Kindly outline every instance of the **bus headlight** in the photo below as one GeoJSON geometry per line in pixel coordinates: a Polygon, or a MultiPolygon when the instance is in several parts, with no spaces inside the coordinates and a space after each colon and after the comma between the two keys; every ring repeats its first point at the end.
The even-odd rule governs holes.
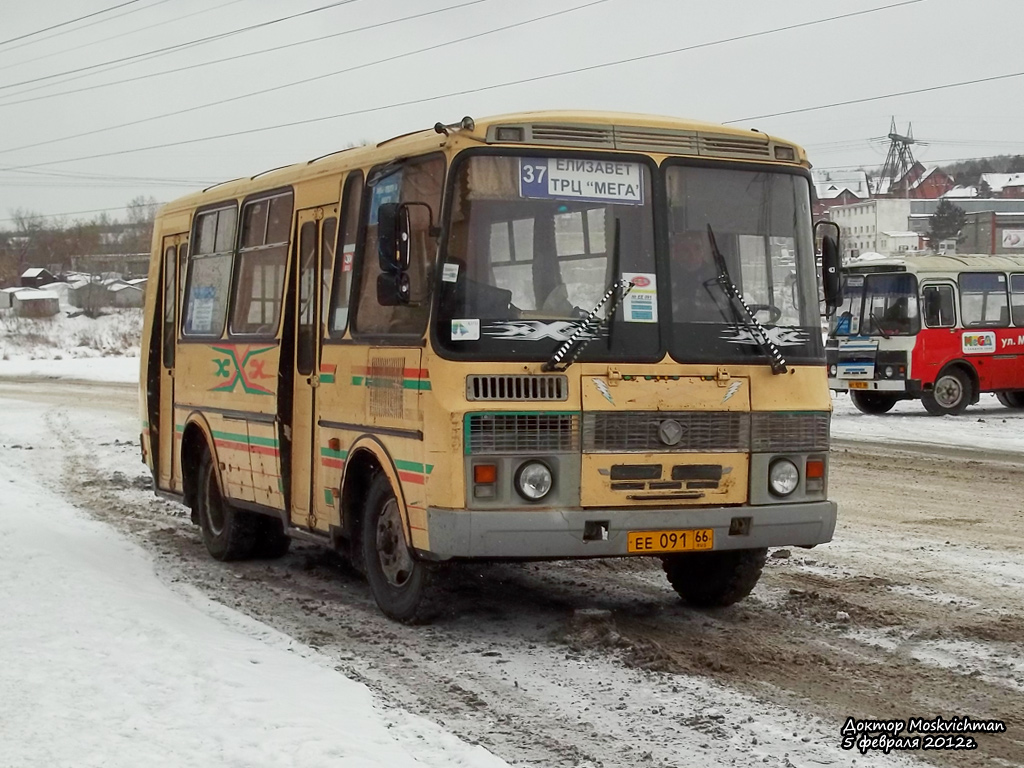
{"type": "Polygon", "coordinates": [[[836,364],[832,364],[829,368],[829,375],[833,377],[837,376],[837,366],[836,364]]]}
{"type": "Polygon", "coordinates": [[[519,467],[514,478],[514,485],[520,496],[529,501],[535,502],[544,498],[551,490],[553,486],[553,474],[549,467],[542,462],[534,460],[526,462],[519,467]]]}
{"type": "Polygon", "coordinates": [[[895,374],[895,370],[894,370],[893,366],[886,366],[884,373],[886,378],[893,378],[895,374]]]}
{"type": "Polygon", "coordinates": [[[800,477],[796,465],[788,459],[777,459],[769,466],[769,487],[772,493],[778,496],[786,496],[792,493],[798,486],[800,477]]]}

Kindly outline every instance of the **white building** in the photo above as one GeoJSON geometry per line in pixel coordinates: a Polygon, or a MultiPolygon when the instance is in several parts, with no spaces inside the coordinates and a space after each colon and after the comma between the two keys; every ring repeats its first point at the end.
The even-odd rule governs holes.
{"type": "Polygon", "coordinates": [[[907,199],[873,199],[849,205],[832,207],[830,213],[832,221],[839,225],[844,256],[853,257],[865,252],[877,252],[885,254],[896,250],[890,244],[895,240],[882,234],[886,232],[905,233],[910,229],[908,222],[911,211],[911,201],[907,199]],[[880,242],[885,239],[891,247],[884,249],[880,242]]]}

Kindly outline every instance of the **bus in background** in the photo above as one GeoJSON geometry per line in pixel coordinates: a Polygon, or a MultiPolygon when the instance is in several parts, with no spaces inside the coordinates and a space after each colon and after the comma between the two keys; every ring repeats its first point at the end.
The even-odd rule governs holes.
{"type": "Polygon", "coordinates": [[[993,392],[1006,408],[1024,409],[1024,256],[928,255],[854,262],[843,268],[843,301],[831,323],[827,347],[830,388],[850,394],[853,404],[865,414],[887,413],[899,400],[918,399],[932,415],[960,414],[984,392],[993,392]]]}
{"type": "MultiPolygon", "coordinates": [[[[769,546],[813,546],[832,539],[837,507],[827,496],[831,405],[819,319],[809,168],[803,149],[766,134],[683,120],[612,113],[526,113],[445,125],[215,186],[166,205],[156,219],[143,342],[141,381],[142,451],[159,493],[189,505],[210,554],[222,560],[283,555],[293,537],[335,547],[364,572],[381,611],[398,621],[419,622],[437,609],[436,572],[459,560],[660,557],[670,583],[686,602],[699,606],[727,605],[745,597],[758,581],[769,546]]],[[[838,242],[824,236],[828,304],[838,303],[838,242]]]]}

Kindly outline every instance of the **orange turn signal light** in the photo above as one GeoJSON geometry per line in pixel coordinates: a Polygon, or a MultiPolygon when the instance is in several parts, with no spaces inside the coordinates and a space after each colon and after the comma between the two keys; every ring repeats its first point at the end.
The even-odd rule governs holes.
{"type": "Polygon", "coordinates": [[[812,479],[823,478],[825,473],[825,464],[824,460],[818,459],[807,460],[805,474],[808,479],[812,479]]]}
{"type": "Polygon", "coordinates": [[[496,483],[497,477],[497,469],[496,465],[487,465],[481,464],[473,466],[474,480],[475,484],[492,484],[496,483]]]}

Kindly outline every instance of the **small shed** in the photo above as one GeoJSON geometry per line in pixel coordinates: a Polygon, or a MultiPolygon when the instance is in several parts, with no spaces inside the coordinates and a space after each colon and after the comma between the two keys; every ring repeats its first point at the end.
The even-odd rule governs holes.
{"type": "Polygon", "coordinates": [[[20,282],[22,287],[35,288],[39,288],[45,285],[56,281],[56,277],[45,268],[28,268],[21,276],[20,282]]]}
{"type": "Polygon", "coordinates": [[[99,281],[87,281],[73,284],[69,292],[69,302],[71,306],[83,309],[93,310],[111,305],[112,301],[108,287],[99,281]]]}
{"type": "Polygon", "coordinates": [[[112,306],[121,308],[134,307],[142,307],[144,302],[144,291],[140,288],[134,285],[122,283],[109,286],[109,293],[112,306]]]}
{"type": "Polygon", "coordinates": [[[15,314],[21,317],[43,318],[57,315],[60,310],[59,297],[57,293],[51,291],[33,290],[23,290],[13,294],[13,307],[15,314]]]}
{"type": "Polygon", "coordinates": [[[17,287],[12,287],[8,288],[0,289],[0,309],[10,309],[13,305],[13,295],[19,291],[24,290],[23,288],[17,287]]]}

